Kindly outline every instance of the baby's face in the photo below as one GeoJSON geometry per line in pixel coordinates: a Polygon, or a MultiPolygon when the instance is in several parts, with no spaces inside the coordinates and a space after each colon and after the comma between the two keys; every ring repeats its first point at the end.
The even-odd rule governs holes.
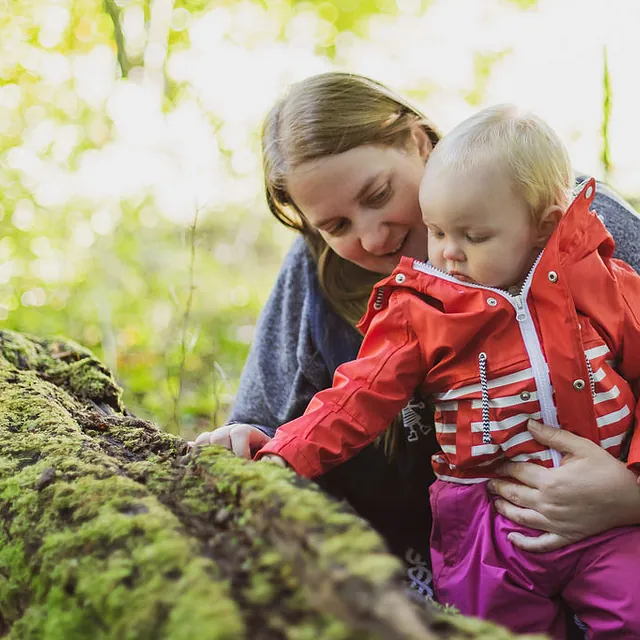
{"type": "Polygon", "coordinates": [[[461,173],[453,172],[436,161],[433,165],[429,161],[420,188],[420,203],[424,222],[428,230],[428,256],[433,265],[461,280],[504,289],[523,282],[542,245],[525,201],[516,195],[508,178],[495,166],[489,164],[461,173]]]}

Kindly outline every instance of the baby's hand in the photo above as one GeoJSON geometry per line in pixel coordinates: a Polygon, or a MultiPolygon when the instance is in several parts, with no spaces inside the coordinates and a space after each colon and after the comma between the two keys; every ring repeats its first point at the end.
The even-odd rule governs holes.
{"type": "Polygon", "coordinates": [[[285,460],[281,457],[277,455],[273,454],[264,454],[258,461],[266,461],[277,464],[279,466],[286,468],[289,466],[285,460]]]}

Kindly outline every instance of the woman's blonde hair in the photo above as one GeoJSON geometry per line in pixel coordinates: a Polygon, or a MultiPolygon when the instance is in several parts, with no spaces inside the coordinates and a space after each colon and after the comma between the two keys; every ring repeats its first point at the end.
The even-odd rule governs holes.
{"type": "Polygon", "coordinates": [[[262,131],[262,145],[265,187],[268,206],[273,215],[283,224],[298,231],[303,235],[317,262],[319,282],[330,303],[339,314],[354,326],[363,314],[373,286],[381,277],[343,259],[332,251],[318,232],[309,225],[301,211],[297,209],[287,189],[287,179],[291,172],[304,163],[345,152],[362,145],[405,146],[409,140],[412,127],[417,122],[423,126],[434,146],[440,137],[434,126],[415,108],[382,84],[357,74],[331,72],[310,77],[291,86],[287,94],[275,104],[267,116],[262,131]]]}
{"type": "MultiPolygon", "coordinates": [[[[354,327],[363,314],[374,285],[382,276],[366,270],[338,256],[326,243],[322,237],[306,220],[303,212],[296,207],[287,189],[287,179],[291,172],[304,163],[345,152],[362,145],[406,146],[416,122],[422,126],[435,147],[440,138],[438,131],[422,113],[382,84],[360,75],[340,72],[331,72],[310,77],[293,85],[285,96],[275,104],[265,119],[262,132],[262,148],[266,197],[270,211],[280,222],[302,234],[317,262],[318,278],[323,291],[331,305],[347,321],[354,327]]],[[[388,455],[399,454],[405,444],[401,415],[379,440],[388,455]]]]}
{"type": "Polygon", "coordinates": [[[566,209],[570,203],[574,182],[574,175],[568,152],[559,137],[548,124],[536,115],[522,111],[513,105],[505,104],[485,108],[464,121],[447,134],[430,157],[431,167],[445,166],[454,171],[466,172],[489,161],[505,172],[512,182],[516,193],[527,203],[533,220],[537,222],[540,215],[549,206],[558,205],[566,209]]]}

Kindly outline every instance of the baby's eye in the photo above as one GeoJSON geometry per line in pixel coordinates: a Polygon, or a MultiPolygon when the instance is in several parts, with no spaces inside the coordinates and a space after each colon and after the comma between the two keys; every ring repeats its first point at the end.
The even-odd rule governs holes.
{"type": "Polygon", "coordinates": [[[475,244],[479,244],[484,242],[490,239],[491,236],[487,235],[478,235],[466,234],[466,238],[470,243],[475,244]]]}
{"type": "Polygon", "coordinates": [[[439,230],[429,229],[429,235],[437,239],[441,239],[444,238],[444,232],[443,232],[439,230]]]}

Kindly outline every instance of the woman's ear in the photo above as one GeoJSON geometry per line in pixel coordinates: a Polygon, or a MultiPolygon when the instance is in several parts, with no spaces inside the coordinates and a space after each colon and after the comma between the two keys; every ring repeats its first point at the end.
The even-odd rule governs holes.
{"type": "Polygon", "coordinates": [[[537,228],[536,244],[542,249],[545,245],[560,221],[564,212],[563,208],[558,205],[549,205],[542,213],[539,217],[537,228]]]}
{"type": "Polygon", "coordinates": [[[425,163],[430,154],[433,149],[433,145],[427,133],[422,125],[417,121],[412,124],[411,131],[411,140],[421,158],[425,163]]]}

